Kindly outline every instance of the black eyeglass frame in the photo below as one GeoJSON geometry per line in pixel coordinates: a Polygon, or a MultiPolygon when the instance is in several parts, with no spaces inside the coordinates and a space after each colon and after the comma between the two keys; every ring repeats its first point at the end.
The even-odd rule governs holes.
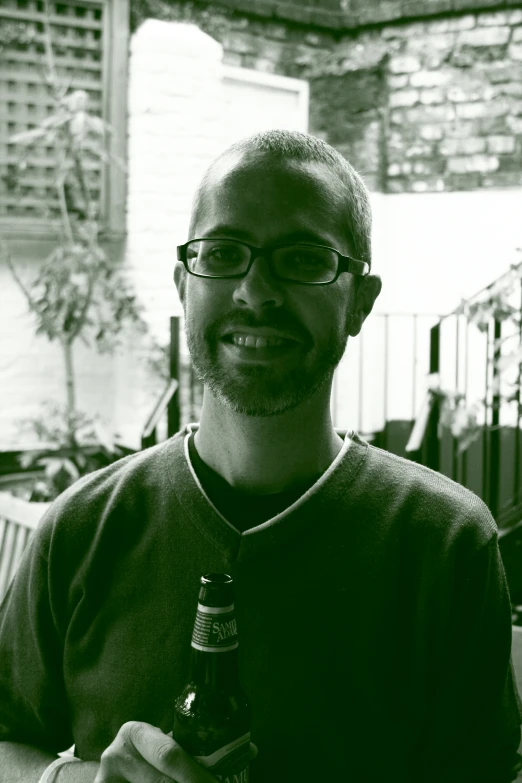
{"type": "Polygon", "coordinates": [[[248,244],[244,241],[217,237],[193,238],[183,245],[177,246],[177,260],[182,262],[187,272],[196,277],[207,279],[240,279],[246,277],[257,257],[264,257],[267,261],[271,273],[274,278],[281,281],[301,285],[321,286],[333,284],[344,271],[357,276],[367,276],[371,270],[368,263],[343,255],[334,248],[328,246],[301,242],[292,242],[272,245],[262,248],[248,244]],[[294,247],[292,246],[314,247],[327,249],[337,254],[338,264],[336,276],[331,280],[324,282],[309,282],[295,280],[278,275],[274,268],[271,254],[273,250],[285,247],[294,247]],[[251,257],[246,270],[241,274],[216,276],[199,274],[189,269],[187,259],[187,251],[188,245],[197,241],[214,240],[221,239],[248,247],[251,253],[251,257]]]}

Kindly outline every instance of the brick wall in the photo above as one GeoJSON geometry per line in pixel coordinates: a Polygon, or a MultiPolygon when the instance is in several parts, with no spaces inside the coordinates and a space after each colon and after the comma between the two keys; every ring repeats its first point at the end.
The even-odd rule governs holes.
{"type": "Polygon", "coordinates": [[[389,134],[387,148],[387,191],[394,192],[409,190],[416,192],[521,186],[522,182],[522,9],[495,13],[471,14],[446,20],[425,22],[410,30],[410,35],[404,36],[405,28],[392,26],[384,31],[389,49],[387,76],[389,91],[389,134]]]}
{"type": "MultiPolygon", "coordinates": [[[[519,0],[428,0],[382,0],[291,0],[221,0],[217,3],[206,0],[195,0],[200,11],[202,5],[232,16],[239,13],[262,19],[272,19],[286,23],[295,23],[338,32],[393,22],[428,18],[448,14],[468,13],[471,9],[478,10],[504,9],[520,5],[519,0]]],[[[131,14],[131,23],[134,29],[145,19],[167,13],[178,0],[130,0],[131,14]]],[[[193,0],[187,0],[186,6],[194,6],[193,0]]]]}
{"type": "Polygon", "coordinates": [[[342,34],[297,23],[268,20],[243,14],[201,10],[189,3],[173,1],[159,5],[159,15],[166,19],[191,19],[224,45],[224,62],[307,79],[310,83],[310,131],[335,145],[365,177],[370,188],[384,192],[430,192],[519,187],[522,183],[522,8],[455,14],[417,21],[395,22],[342,34]]]}

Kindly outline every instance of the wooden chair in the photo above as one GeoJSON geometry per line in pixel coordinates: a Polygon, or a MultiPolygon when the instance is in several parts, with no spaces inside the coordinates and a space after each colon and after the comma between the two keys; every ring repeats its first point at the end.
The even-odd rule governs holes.
{"type": "Polygon", "coordinates": [[[49,505],[48,503],[30,503],[6,493],[0,491],[0,601],[3,598],[14,575],[23,552],[33,532],[49,505]]]}

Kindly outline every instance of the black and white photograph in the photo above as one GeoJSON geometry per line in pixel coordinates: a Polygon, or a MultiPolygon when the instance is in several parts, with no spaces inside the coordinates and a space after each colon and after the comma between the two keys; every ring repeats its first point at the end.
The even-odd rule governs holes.
{"type": "Polygon", "coordinates": [[[522,783],[522,0],[0,0],[0,783],[522,783]]]}

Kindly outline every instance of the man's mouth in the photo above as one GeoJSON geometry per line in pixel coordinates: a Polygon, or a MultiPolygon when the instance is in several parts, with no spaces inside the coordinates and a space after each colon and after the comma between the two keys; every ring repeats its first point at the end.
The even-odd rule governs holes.
{"type": "Polygon", "coordinates": [[[292,338],[275,334],[253,334],[238,330],[227,334],[221,340],[235,359],[244,362],[266,362],[285,356],[300,346],[299,342],[292,338]]]}
{"type": "Polygon", "coordinates": [[[269,337],[259,336],[259,337],[249,334],[235,333],[227,336],[235,345],[244,346],[251,348],[262,348],[278,346],[290,341],[282,338],[274,337],[269,337]]]}

